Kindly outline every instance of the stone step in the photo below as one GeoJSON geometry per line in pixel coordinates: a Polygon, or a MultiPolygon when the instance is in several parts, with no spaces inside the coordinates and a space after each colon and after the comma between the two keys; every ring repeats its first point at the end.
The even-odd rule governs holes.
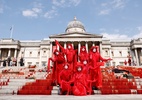
{"type": "Polygon", "coordinates": [[[0,89],[0,94],[17,94],[17,91],[19,90],[11,89],[2,89],[1,91],[0,89]]]}
{"type": "Polygon", "coordinates": [[[59,87],[55,86],[53,86],[53,90],[51,91],[51,95],[58,95],[59,89],[59,87]]]}
{"type": "Polygon", "coordinates": [[[8,85],[2,86],[2,88],[0,90],[0,94],[17,94],[18,89],[19,89],[28,82],[33,82],[36,80],[30,79],[10,79],[8,83],[8,85]]]}
{"type": "Polygon", "coordinates": [[[101,94],[101,91],[99,90],[94,90],[94,94],[101,94]]]}

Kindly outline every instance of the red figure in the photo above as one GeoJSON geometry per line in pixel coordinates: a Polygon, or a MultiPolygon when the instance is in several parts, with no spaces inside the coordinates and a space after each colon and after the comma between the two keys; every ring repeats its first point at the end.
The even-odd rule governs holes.
{"type": "Polygon", "coordinates": [[[64,66],[64,69],[60,72],[59,76],[60,88],[61,94],[64,94],[65,92],[68,96],[71,91],[71,81],[73,73],[72,72],[69,67],[70,67],[69,64],[66,63],[64,66]],[[67,92],[68,93],[66,93],[66,92],[67,92]]]}
{"type": "Polygon", "coordinates": [[[128,63],[130,67],[131,65],[131,58],[128,58],[128,63]]]}
{"type": "Polygon", "coordinates": [[[73,94],[77,96],[87,95],[88,90],[87,92],[88,88],[87,81],[87,77],[86,73],[83,72],[83,65],[78,63],[76,69],[77,70],[76,73],[75,73],[73,78],[74,82],[73,90],[73,94]]]}
{"type": "Polygon", "coordinates": [[[50,70],[50,61],[54,62],[53,68],[52,70],[53,74],[52,72],[53,77],[52,75],[53,79],[53,83],[58,84],[59,82],[59,74],[62,70],[63,68],[64,63],[65,65],[65,60],[64,55],[61,51],[60,53],[56,48],[54,52],[53,51],[54,57],[55,58],[49,58],[48,63],[48,73],[50,70]]]}
{"type": "Polygon", "coordinates": [[[96,46],[92,46],[90,50],[89,58],[90,68],[90,73],[91,77],[90,75],[90,80],[94,81],[94,83],[92,83],[92,87],[94,87],[94,86],[98,88],[101,88],[102,86],[102,79],[100,67],[101,66],[104,64],[102,63],[112,59],[108,58],[110,59],[105,59],[101,57],[100,53],[98,51],[98,47],[96,46]]]}
{"type": "Polygon", "coordinates": [[[86,47],[84,46],[83,45],[80,49],[79,59],[81,63],[87,63],[89,58],[89,56],[86,50],[86,47]]]}
{"type": "Polygon", "coordinates": [[[76,59],[76,50],[74,50],[72,44],[67,44],[67,49],[63,48],[58,42],[58,41],[55,40],[57,46],[58,44],[64,54],[66,55],[67,61],[70,65],[70,68],[73,72],[74,66],[77,60],[76,59]]]}
{"type": "Polygon", "coordinates": [[[127,65],[127,61],[125,59],[124,64],[127,65]]]}

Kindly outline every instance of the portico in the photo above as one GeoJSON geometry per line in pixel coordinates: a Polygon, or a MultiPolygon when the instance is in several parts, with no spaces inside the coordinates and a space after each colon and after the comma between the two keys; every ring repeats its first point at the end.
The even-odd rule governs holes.
{"type": "MultiPolygon", "coordinates": [[[[65,46],[69,43],[73,45],[74,49],[77,49],[79,54],[81,46],[86,46],[86,50],[88,51],[92,46],[97,45],[100,47],[100,51],[101,53],[102,41],[102,37],[104,36],[100,35],[87,33],[84,26],[81,22],[76,19],[76,16],[73,21],[69,22],[65,31],[65,33],[62,33],[57,35],[53,35],[49,37],[51,42],[53,43],[51,45],[53,46],[50,46],[50,53],[54,49],[51,47],[55,46],[55,40],[59,41],[60,44],[65,48],[67,47],[65,46]]],[[[51,55],[50,56],[51,58],[51,55]]]]}
{"type": "Polygon", "coordinates": [[[19,41],[18,41],[11,39],[4,39],[1,41],[0,42],[1,47],[0,52],[0,59],[6,59],[4,58],[10,57],[17,58],[18,57],[18,53],[20,46],[19,45],[19,41]]]}

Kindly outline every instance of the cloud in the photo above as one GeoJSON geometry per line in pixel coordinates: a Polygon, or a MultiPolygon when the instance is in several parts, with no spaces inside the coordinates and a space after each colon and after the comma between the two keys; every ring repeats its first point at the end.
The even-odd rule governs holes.
{"type": "Polygon", "coordinates": [[[120,34],[110,34],[106,33],[102,33],[100,34],[104,36],[102,37],[112,40],[116,40],[120,39],[118,40],[125,39],[125,40],[128,39],[129,40],[131,38],[126,35],[120,34]]]}
{"type": "Polygon", "coordinates": [[[113,11],[117,9],[117,10],[120,9],[124,8],[126,5],[126,1],[128,0],[113,0],[110,2],[105,2],[101,3],[101,8],[100,9],[102,10],[99,11],[99,15],[107,15],[111,13],[113,11]]]}
{"type": "Polygon", "coordinates": [[[3,13],[4,8],[3,3],[4,2],[0,1],[0,13],[3,13]]]}
{"type": "Polygon", "coordinates": [[[54,6],[65,7],[75,6],[80,5],[78,4],[82,1],[80,0],[53,0],[52,2],[54,6]]]}
{"type": "MultiPolygon", "coordinates": [[[[120,34],[120,31],[117,29],[114,30],[114,33],[116,34],[109,34],[108,31],[107,33],[105,28],[102,28],[99,30],[103,32],[99,33],[104,36],[102,37],[112,40],[128,40],[135,39],[142,38],[142,26],[140,26],[136,28],[138,31],[139,32],[134,35],[130,37],[130,36],[124,34],[120,34]]],[[[125,33],[125,32],[124,31],[124,33],[125,33]]]]}
{"type": "Polygon", "coordinates": [[[22,11],[22,15],[26,17],[32,17],[37,18],[39,15],[40,17],[40,15],[42,12],[43,5],[41,3],[33,2],[33,7],[31,9],[27,9],[22,11]]]}
{"type": "Polygon", "coordinates": [[[125,1],[127,0],[113,0],[110,4],[114,7],[112,8],[119,9],[125,7],[125,1]]]}
{"type": "Polygon", "coordinates": [[[108,9],[104,10],[101,10],[99,13],[99,15],[106,15],[110,13],[110,10],[108,9]]]}
{"type": "Polygon", "coordinates": [[[3,9],[0,4],[0,13],[3,13],[3,9]]]}
{"type": "Polygon", "coordinates": [[[142,26],[138,26],[140,27],[137,27],[138,31],[138,34],[137,34],[132,37],[133,39],[142,38],[142,26]]]}
{"type": "Polygon", "coordinates": [[[53,9],[51,9],[51,10],[45,13],[44,16],[46,18],[52,18],[57,15],[57,11],[53,9]]]}
{"type": "Polygon", "coordinates": [[[50,10],[45,10],[43,5],[40,3],[34,2],[33,4],[33,8],[24,10],[22,11],[22,15],[26,17],[31,17],[36,18],[40,16],[41,17],[48,18],[50,18],[48,19],[53,18],[58,15],[58,13],[57,9],[61,7],[65,7],[63,8],[68,7],[75,6],[80,5],[78,4],[82,1],[80,0],[52,0],[52,4],[53,4],[51,8],[48,9],[50,10]]]}
{"type": "Polygon", "coordinates": [[[32,8],[30,11],[30,9],[22,11],[23,16],[28,17],[38,17],[39,13],[43,10],[42,9],[36,8],[32,8]]]}
{"type": "Polygon", "coordinates": [[[53,7],[49,10],[47,11],[43,11],[46,9],[42,9],[45,7],[40,3],[34,2],[33,4],[33,8],[24,10],[22,11],[22,15],[26,17],[30,17],[34,18],[41,17],[48,18],[52,18],[57,15],[57,11],[56,7],[52,6],[53,7]]]}

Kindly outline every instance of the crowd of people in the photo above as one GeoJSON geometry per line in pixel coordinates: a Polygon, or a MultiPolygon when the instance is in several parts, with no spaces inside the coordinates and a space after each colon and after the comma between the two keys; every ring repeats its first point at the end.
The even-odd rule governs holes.
{"type": "Polygon", "coordinates": [[[113,71],[117,79],[118,78],[125,78],[130,79],[135,77],[130,73],[131,72],[127,70],[122,68],[121,66],[116,66],[116,67],[112,69],[112,73],[113,71]]]}
{"type": "Polygon", "coordinates": [[[54,85],[58,85],[60,86],[60,90],[59,94],[63,94],[70,95],[68,94],[79,95],[86,95],[91,94],[92,90],[95,89],[100,89],[102,86],[102,79],[100,66],[104,66],[104,62],[111,60],[110,58],[106,59],[102,57],[101,56],[99,52],[99,47],[97,46],[92,46],[89,52],[88,53],[85,46],[81,46],[80,51],[80,53],[76,52],[79,50],[75,50],[72,45],[73,44],[67,44],[67,48],[62,47],[59,42],[55,40],[56,46],[56,48],[53,53],[55,55],[51,58],[49,58],[48,63],[48,72],[51,73],[52,73],[52,80],[54,85]],[[53,62],[53,66],[51,68],[51,61],[53,62]]]}
{"type": "MultiPolygon", "coordinates": [[[[1,64],[3,67],[10,66],[17,66],[17,59],[15,58],[8,57],[5,59],[0,61],[0,63],[3,63],[1,64]]],[[[24,59],[21,57],[19,62],[18,62],[20,66],[24,66],[24,59]]]]}

